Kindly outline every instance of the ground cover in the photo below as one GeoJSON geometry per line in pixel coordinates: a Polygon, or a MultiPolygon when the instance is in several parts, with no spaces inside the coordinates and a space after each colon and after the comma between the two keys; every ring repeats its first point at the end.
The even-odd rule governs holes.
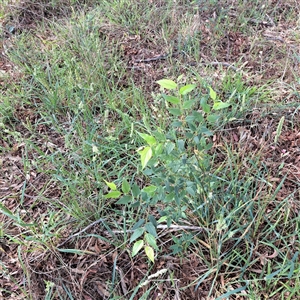
{"type": "Polygon", "coordinates": [[[173,1],[166,0],[112,1],[4,1],[0,11],[0,212],[0,296],[5,299],[298,299],[300,291],[299,276],[299,138],[299,4],[295,1],[173,1]]]}

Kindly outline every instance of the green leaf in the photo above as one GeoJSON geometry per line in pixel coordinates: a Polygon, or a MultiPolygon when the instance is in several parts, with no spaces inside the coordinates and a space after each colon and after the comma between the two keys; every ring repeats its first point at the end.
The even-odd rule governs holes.
{"type": "Polygon", "coordinates": [[[240,292],[246,290],[247,288],[247,286],[243,286],[229,291],[226,293],[222,295],[215,299],[218,300],[227,299],[231,299],[230,295],[231,296],[232,295],[236,296],[234,298],[238,295],[239,295],[240,292]]]}
{"type": "Polygon", "coordinates": [[[229,103],[224,102],[220,101],[217,102],[215,102],[213,106],[214,111],[215,110],[218,110],[226,108],[232,105],[229,103]]]}
{"type": "Polygon", "coordinates": [[[126,195],[122,197],[116,202],[116,204],[121,205],[126,205],[132,203],[132,196],[126,195]]]}
{"type": "Polygon", "coordinates": [[[150,261],[152,261],[154,264],[154,252],[153,248],[149,246],[145,246],[145,252],[150,261]]]}
{"type": "Polygon", "coordinates": [[[7,207],[0,203],[0,210],[1,210],[3,214],[16,221],[18,221],[18,219],[7,207]]]}
{"type": "Polygon", "coordinates": [[[150,146],[155,145],[157,143],[155,138],[153,136],[146,134],[137,132],[150,146]]]}
{"type": "Polygon", "coordinates": [[[158,248],[156,243],[156,239],[155,238],[152,234],[146,233],[145,236],[145,241],[152,247],[156,250],[158,250],[158,248]]]}
{"type": "Polygon", "coordinates": [[[132,257],[134,257],[142,248],[144,244],[144,241],[143,240],[139,240],[135,242],[132,249],[132,257]]]}
{"type": "Polygon", "coordinates": [[[111,190],[115,191],[117,189],[116,185],[112,182],[107,182],[109,181],[104,180],[106,184],[111,190]]]}
{"type": "Polygon", "coordinates": [[[187,100],[189,101],[185,101],[183,104],[182,108],[185,109],[189,109],[194,105],[195,101],[196,100],[187,100]]]}
{"type": "Polygon", "coordinates": [[[171,108],[167,110],[173,115],[177,116],[181,116],[182,115],[182,111],[180,109],[176,108],[171,108]]]}
{"type": "Polygon", "coordinates": [[[144,224],[145,220],[144,219],[140,219],[138,222],[133,225],[132,230],[137,230],[135,229],[139,228],[144,224]]]}
{"type": "Polygon", "coordinates": [[[215,91],[210,87],[209,88],[209,94],[212,100],[215,101],[216,101],[217,95],[215,91]]]}
{"type": "Polygon", "coordinates": [[[184,74],[182,74],[178,76],[177,81],[178,82],[183,78],[184,74]]]}
{"type": "Polygon", "coordinates": [[[213,132],[209,130],[209,129],[204,126],[202,126],[199,131],[199,133],[204,134],[202,135],[213,136],[213,132]]]}
{"type": "Polygon", "coordinates": [[[169,90],[173,90],[177,88],[177,84],[173,81],[168,79],[163,79],[156,82],[162,87],[169,90]]]}
{"type": "Polygon", "coordinates": [[[193,84],[190,84],[186,85],[180,88],[179,92],[181,95],[185,95],[192,91],[192,90],[197,86],[193,84]]]}
{"type": "Polygon", "coordinates": [[[141,191],[138,185],[137,184],[133,184],[132,189],[132,193],[133,197],[137,198],[140,194],[141,192],[141,191]]]}
{"type": "Polygon", "coordinates": [[[285,118],[286,117],[282,116],[277,127],[276,131],[276,135],[274,139],[274,140],[275,145],[277,143],[282,131],[282,129],[285,118]]]}
{"type": "Polygon", "coordinates": [[[104,196],[105,199],[111,198],[115,199],[120,197],[121,193],[120,191],[113,191],[105,195],[104,196]]]}
{"type": "Polygon", "coordinates": [[[200,101],[200,104],[202,108],[205,113],[209,113],[210,111],[210,107],[207,103],[207,99],[203,97],[200,101]]]}
{"type": "Polygon", "coordinates": [[[203,122],[204,119],[202,113],[195,111],[194,110],[192,114],[195,118],[195,121],[199,122],[203,122]]]}
{"type": "Polygon", "coordinates": [[[150,222],[149,222],[145,224],[145,230],[149,233],[155,237],[157,236],[157,234],[155,226],[150,222]]]}
{"type": "Polygon", "coordinates": [[[152,156],[152,151],[151,147],[146,147],[142,150],[139,150],[138,153],[140,154],[141,158],[142,169],[144,169],[151,158],[152,156]]]}
{"type": "Polygon", "coordinates": [[[294,272],[295,266],[295,262],[297,259],[299,255],[299,251],[296,251],[291,261],[291,264],[289,273],[287,277],[289,278],[287,279],[291,279],[292,276],[294,272]]]}
{"type": "Polygon", "coordinates": [[[156,219],[153,215],[149,215],[148,217],[149,221],[153,224],[154,227],[157,227],[157,223],[156,219]]]}
{"type": "Polygon", "coordinates": [[[215,114],[211,114],[207,116],[207,121],[209,121],[209,122],[214,124],[220,117],[220,116],[215,114]]]}
{"type": "Polygon", "coordinates": [[[134,231],[130,239],[130,243],[131,243],[137,239],[142,235],[143,235],[143,234],[145,230],[143,227],[140,227],[135,230],[134,231]]]}
{"type": "Polygon", "coordinates": [[[85,250],[73,249],[62,249],[58,248],[57,250],[64,253],[71,253],[79,255],[94,254],[96,253],[89,251],[85,250]]]}
{"type": "Polygon", "coordinates": [[[266,276],[265,275],[265,280],[269,280],[274,278],[276,276],[281,272],[282,272],[282,269],[278,269],[280,270],[275,271],[270,274],[266,276]]]}
{"type": "Polygon", "coordinates": [[[160,155],[163,151],[163,144],[162,143],[158,144],[155,148],[155,155],[160,155]]]}
{"type": "Polygon", "coordinates": [[[122,191],[125,195],[126,194],[130,192],[130,185],[125,178],[124,180],[123,178],[122,187],[122,191]]]}
{"type": "Polygon", "coordinates": [[[162,129],[158,127],[158,130],[154,131],[153,134],[157,140],[161,141],[159,142],[165,141],[166,137],[165,139],[165,135],[162,129]]]}
{"type": "Polygon", "coordinates": [[[168,228],[170,228],[172,221],[172,220],[169,216],[167,219],[167,224],[168,228]]]}
{"type": "Polygon", "coordinates": [[[169,195],[168,193],[164,199],[164,202],[172,202],[173,201],[175,197],[175,193],[174,192],[170,192],[169,195]]]}
{"type": "Polygon", "coordinates": [[[168,142],[165,147],[165,149],[168,155],[174,150],[175,146],[176,145],[172,142],[168,142]]]}
{"type": "Polygon", "coordinates": [[[196,194],[195,190],[191,187],[187,187],[186,190],[186,192],[193,196],[193,198],[196,194]]]}
{"type": "Polygon", "coordinates": [[[185,119],[186,122],[189,123],[193,124],[195,120],[195,117],[192,115],[188,115],[185,119]]]}
{"type": "Polygon", "coordinates": [[[164,94],[162,95],[164,99],[168,102],[175,104],[179,104],[180,103],[180,99],[178,97],[166,95],[164,94]]]}
{"type": "Polygon", "coordinates": [[[148,186],[144,188],[143,187],[143,191],[147,193],[148,194],[152,194],[156,191],[157,187],[153,185],[149,185],[151,186],[148,186]]]}
{"type": "Polygon", "coordinates": [[[171,126],[175,128],[178,127],[182,127],[183,122],[178,120],[176,120],[172,122],[171,125],[171,126]]]}
{"type": "Polygon", "coordinates": [[[185,141],[180,139],[181,140],[177,140],[177,145],[178,149],[182,151],[185,150],[185,141]]]}
{"type": "Polygon", "coordinates": [[[168,217],[167,216],[163,216],[156,222],[158,223],[162,223],[167,221],[168,217]]]}

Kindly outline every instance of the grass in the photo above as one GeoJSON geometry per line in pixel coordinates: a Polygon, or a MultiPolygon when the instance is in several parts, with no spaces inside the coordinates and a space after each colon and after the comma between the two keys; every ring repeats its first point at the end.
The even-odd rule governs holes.
{"type": "Polygon", "coordinates": [[[299,121],[298,110],[299,87],[297,46],[299,42],[299,5],[294,1],[274,1],[272,5],[253,0],[250,5],[239,1],[142,1],[86,1],[85,5],[72,1],[43,1],[38,4],[33,1],[6,1],[0,11],[0,49],[3,54],[0,58],[0,167],[0,251],[1,258],[0,295],[6,299],[201,299],[299,299],[299,183],[297,149],[299,121]],[[220,111],[220,121],[201,124],[212,132],[212,137],[205,136],[205,142],[212,145],[208,151],[184,144],[176,159],[161,155],[158,163],[142,169],[138,150],[145,142],[137,132],[152,135],[158,140],[165,136],[168,155],[179,145],[186,131],[179,126],[186,119],[169,114],[170,104],[163,99],[157,81],[164,78],[175,80],[181,75],[180,84],[193,84],[197,86],[186,100],[196,99],[197,103],[187,111],[187,115],[196,111],[205,115],[199,101],[208,95],[208,87],[212,87],[221,101],[231,103],[231,108],[220,111]],[[150,234],[154,223],[155,249],[153,264],[143,251],[132,256],[132,231],[143,227],[150,234]],[[105,197],[112,190],[105,182],[113,183],[126,196],[124,181],[129,183],[133,196],[131,205],[117,204],[120,198],[105,197]],[[177,202],[160,198],[167,189],[170,195],[174,186],[179,187],[182,199],[177,202]],[[171,221],[172,228],[162,229],[159,218],[176,212],[182,216],[171,221]],[[277,128],[284,115],[284,123],[278,141],[274,143],[277,128]],[[158,195],[150,195],[145,188],[156,185],[158,195]],[[193,164],[184,169],[181,164],[184,157],[193,164]]]}

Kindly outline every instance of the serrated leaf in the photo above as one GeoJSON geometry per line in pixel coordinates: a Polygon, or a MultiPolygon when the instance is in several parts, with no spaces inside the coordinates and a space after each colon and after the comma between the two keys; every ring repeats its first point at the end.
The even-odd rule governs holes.
{"type": "Polygon", "coordinates": [[[116,185],[112,182],[107,182],[109,181],[104,180],[106,184],[110,189],[114,191],[115,190],[117,189],[116,185]]]}
{"type": "Polygon", "coordinates": [[[216,100],[217,96],[216,92],[210,87],[209,88],[209,93],[210,97],[214,102],[216,100]]]}
{"type": "Polygon", "coordinates": [[[192,91],[192,90],[197,86],[193,84],[190,84],[186,85],[180,88],[179,92],[181,95],[185,95],[192,91]]]}
{"type": "Polygon", "coordinates": [[[140,154],[141,158],[142,169],[144,169],[151,158],[152,156],[152,151],[151,147],[146,147],[142,150],[139,150],[138,153],[140,154]]]}
{"type": "Polygon", "coordinates": [[[220,102],[215,102],[213,106],[214,111],[215,110],[218,110],[226,108],[232,105],[229,103],[218,101],[220,102]]]}
{"type": "Polygon", "coordinates": [[[132,248],[132,257],[133,257],[141,250],[144,245],[144,241],[143,240],[139,240],[135,242],[132,248]]]}
{"type": "Polygon", "coordinates": [[[173,115],[177,116],[181,116],[182,115],[182,111],[179,109],[175,108],[171,108],[167,110],[173,115]]]}
{"type": "Polygon", "coordinates": [[[179,104],[180,103],[180,99],[174,96],[166,95],[164,94],[162,95],[164,99],[168,102],[175,104],[179,104]]]}
{"type": "Polygon", "coordinates": [[[157,236],[157,234],[155,226],[150,222],[149,222],[145,224],[145,230],[149,233],[155,237],[157,236]]]}
{"type": "Polygon", "coordinates": [[[168,79],[163,79],[156,82],[162,87],[169,90],[173,90],[177,88],[177,84],[173,81],[168,79]]]}
{"type": "Polygon", "coordinates": [[[136,132],[151,146],[156,144],[156,139],[152,136],[147,134],[136,132]]]}
{"type": "Polygon", "coordinates": [[[194,105],[195,101],[196,100],[189,100],[184,102],[182,107],[184,108],[182,109],[189,109],[194,105]]]}
{"type": "Polygon", "coordinates": [[[150,261],[152,261],[154,264],[154,252],[153,248],[149,246],[145,246],[145,252],[150,261]]]}
{"type": "Polygon", "coordinates": [[[116,204],[121,205],[126,205],[132,203],[132,196],[126,195],[122,197],[116,202],[116,204]]]}
{"type": "Polygon", "coordinates": [[[137,239],[142,235],[143,235],[143,234],[145,230],[143,227],[138,227],[140,228],[135,229],[130,239],[130,243],[131,243],[137,239]]]}
{"type": "Polygon", "coordinates": [[[122,187],[122,191],[125,195],[126,194],[130,192],[130,185],[125,178],[124,180],[123,178],[122,187]]]}
{"type": "Polygon", "coordinates": [[[156,250],[158,250],[157,243],[156,245],[156,240],[154,236],[148,233],[146,233],[145,236],[145,241],[152,247],[156,250]]]}
{"type": "Polygon", "coordinates": [[[103,196],[105,197],[103,198],[107,199],[111,198],[115,199],[120,197],[121,193],[120,191],[113,191],[109,193],[103,196]]]}

